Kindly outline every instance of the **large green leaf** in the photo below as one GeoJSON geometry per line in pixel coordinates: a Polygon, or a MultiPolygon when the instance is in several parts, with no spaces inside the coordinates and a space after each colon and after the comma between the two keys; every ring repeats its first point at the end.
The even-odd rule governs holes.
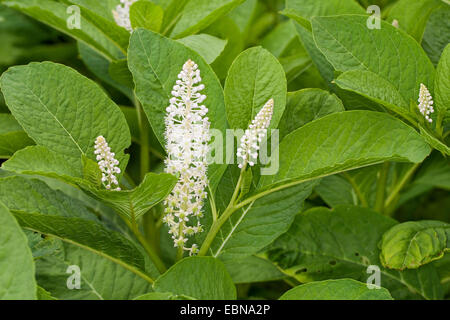
{"type": "Polygon", "coordinates": [[[398,20],[399,28],[410,34],[418,43],[421,43],[427,21],[431,13],[439,7],[444,5],[441,0],[417,0],[413,1],[407,0],[399,0],[388,10],[388,17],[390,21],[394,19],[398,20]]]}
{"type": "Polygon", "coordinates": [[[329,17],[317,17],[312,19],[312,26],[314,38],[318,47],[337,71],[363,70],[372,72],[389,82],[401,95],[407,103],[418,100],[420,83],[424,83],[432,91],[434,80],[434,67],[418,43],[398,29],[381,20],[381,29],[367,29],[367,16],[352,15],[329,17]]]}
{"type": "Polygon", "coordinates": [[[444,50],[442,54],[438,64],[435,82],[435,96],[436,106],[438,114],[438,119],[450,118],[450,81],[449,77],[450,71],[450,44],[448,44],[444,50]]]}
{"type": "Polygon", "coordinates": [[[1,168],[5,170],[21,174],[38,175],[46,176],[52,178],[60,179],[68,183],[76,184],[77,180],[81,180],[83,176],[82,169],[81,158],[78,163],[74,161],[72,162],[68,162],[66,157],[58,153],[51,151],[47,148],[42,146],[31,146],[17,152],[7,161],[3,163],[1,168]]]}
{"type": "Polygon", "coordinates": [[[311,88],[288,93],[286,108],[280,121],[279,127],[281,140],[288,134],[293,131],[312,121],[332,113],[344,111],[344,107],[340,99],[326,91],[321,89],[311,88]]]}
{"type": "MultiPolygon", "coordinates": [[[[304,201],[311,193],[317,182],[309,182],[283,190],[276,192],[251,203],[247,206],[233,213],[231,217],[224,223],[216,237],[212,243],[209,253],[213,256],[219,258],[224,261],[234,261],[237,259],[242,259],[256,253],[271,243],[279,236],[287,231],[294,219],[295,215],[300,212],[304,201]]],[[[219,210],[230,201],[240,170],[235,168],[229,168],[223,177],[220,184],[220,188],[217,193],[216,199],[219,210]]]]}
{"type": "Polygon", "coordinates": [[[450,5],[448,5],[443,8],[433,11],[428,20],[423,37],[422,44],[423,49],[427,54],[434,65],[438,64],[440,57],[444,49],[449,43],[450,25],[450,5]]]}
{"type": "Polygon", "coordinates": [[[118,233],[107,229],[98,223],[80,218],[71,218],[60,216],[35,213],[27,213],[20,211],[14,211],[14,215],[22,227],[33,231],[52,236],[96,254],[115,263],[145,279],[149,278],[145,273],[145,263],[144,258],[141,253],[133,243],[118,233]]]}
{"type": "Polygon", "coordinates": [[[430,148],[419,134],[401,121],[386,114],[368,111],[346,111],[348,112],[335,113],[316,120],[296,130],[283,139],[278,149],[280,156],[280,168],[277,174],[272,176],[262,176],[260,183],[261,187],[273,184],[297,183],[303,181],[325,176],[344,171],[389,160],[419,163],[430,153],[430,148]]]}
{"type": "Polygon", "coordinates": [[[224,266],[219,260],[211,257],[190,257],[182,260],[173,266],[164,274],[158,278],[154,285],[155,292],[171,292],[177,295],[183,295],[198,299],[219,300],[229,300],[236,299],[236,290],[231,278],[224,266]]]}
{"type": "Polygon", "coordinates": [[[367,273],[369,265],[374,265],[380,267],[380,282],[381,286],[388,289],[394,298],[403,299],[407,298],[420,297],[428,299],[438,299],[442,297],[442,292],[436,270],[430,265],[414,270],[400,271],[389,270],[382,267],[379,257],[378,243],[384,233],[397,223],[394,220],[368,209],[351,206],[339,206],[332,210],[320,207],[311,209],[298,215],[289,231],[274,242],[269,249],[268,255],[271,260],[277,262],[286,273],[296,278],[301,282],[306,282],[336,278],[351,278],[365,282],[371,274],[367,273]]]}
{"type": "Polygon", "coordinates": [[[199,34],[197,35],[193,35],[183,38],[182,38],[177,41],[188,47],[200,54],[205,60],[209,64],[213,63],[220,55],[223,51],[228,41],[217,38],[208,34],[199,34]]]}
{"type": "Polygon", "coordinates": [[[259,111],[269,99],[274,98],[274,107],[273,116],[271,121],[270,128],[277,128],[280,119],[285,109],[287,85],[284,71],[282,67],[275,57],[268,51],[260,47],[255,47],[247,50],[240,54],[233,63],[229,71],[224,90],[227,116],[230,127],[237,128],[246,129],[259,111]]]}
{"type": "Polygon", "coordinates": [[[68,29],[68,20],[70,16],[68,13],[69,4],[48,0],[10,0],[1,2],[8,6],[21,11],[26,14],[40,21],[85,43],[109,59],[120,59],[123,55],[122,49],[112,40],[105,35],[103,31],[98,28],[93,22],[82,15],[80,17],[80,28],[68,29]]]}
{"type": "Polygon", "coordinates": [[[289,277],[280,271],[271,261],[255,256],[249,256],[242,259],[229,260],[224,262],[226,268],[232,278],[234,283],[250,283],[259,282],[274,281],[282,279],[289,277]]]}
{"type": "MultiPolygon", "coordinates": [[[[169,39],[145,29],[138,29],[131,35],[128,57],[129,66],[134,78],[137,96],[141,103],[159,141],[165,146],[164,132],[165,128],[164,120],[172,89],[185,62],[190,59],[197,63],[201,71],[202,83],[206,86],[202,92],[207,96],[205,103],[209,110],[208,117],[211,123],[211,127],[220,130],[224,138],[227,125],[222,86],[213,71],[200,55],[176,41],[169,39]]],[[[211,186],[216,186],[225,169],[224,165],[218,164],[211,164],[208,170],[211,186]]]]}
{"type": "Polygon", "coordinates": [[[149,1],[145,0],[143,1],[138,1],[133,4],[130,9],[130,21],[133,28],[142,27],[156,32],[160,31],[163,21],[164,12],[163,8],[149,1]]]}
{"type": "Polygon", "coordinates": [[[27,239],[17,222],[6,207],[0,202],[0,267],[1,271],[0,276],[0,300],[32,300],[36,299],[36,282],[34,277],[35,269],[32,255],[27,243],[27,239]]]}
{"type": "Polygon", "coordinates": [[[112,207],[121,215],[125,218],[131,221],[140,218],[154,206],[166,198],[176,184],[178,180],[175,176],[163,173],[159,174],[151,173],[147,173],[142,182],[139,186],[132,190],[127,190],[112,192],[105,190],[99,190],[86,186],[85,190],[112,207]]]}
{"type": "Polygon", "coordinates": [[[94,145],[96,137],[101,135],[105,137],[120,163],[123,170],[127,157],[123,152],[131,143],[130,133],[124,116],[118,107],[107,96],[101,88],[92,81],[82,76],[71,68],[61,65],[48,62],[43,63],[32,63],[26,66],[20,66],[9,69],[1,78],[1,86],[6,102],[12,113],[24,129],[37,143],[66,158],[68,162],[75,165],[79,163],[82,155],[95,160],[94,145]]]}
{"type": "Polygon", "coordinates": [[[380,259],[384,266],[389,268],[402,270],[407,269],[415,269],[434,260],[442,258],[445,251],[450,250],[450,224],[438,221],[424,220],[426,221],[412,221],[399,224],[390,229],[384,234],[380,244],[381,251],[380,255],[380,259]]]}
{"type": "Polygon", "coordinates": [[[298,286],[284,293],[280,298],[280,300],[393,300],[388,290],[384,288],[377,288],[369,289],[366,283],[359,282],[352,279],[339,279],[337,280],[331,280],[312,282],[298,286]]]}
{"type": "Polygon", "coordinates": [[[171,34],[171,37],[176,38],[184,37],[198,32],[207,27],[222,16],[226,15],[230,11],[235,7],[242,3],[245,0],[197,0],[195,1],[189,1],[184,8],[180,19],[175,26],[171,34]]]}
{"type": "Polygon", "coordinates": [[[8,114],[0,114],[0,158],[7,158],[13,155],[17,151],[26,147],[26,146],[33,145],[34,141],[30,139],[17,122],[12,115],[8,114]]]}
{"type": "Polygon", "coordinates": [[[409,103],[407,103],[397,89],[389,82],[371,71],[361,70],[353,70],[342,73],[335,81],[335,82],[340,88],[357,93],[384,106],[388,109],[410,120],[414,123],[413,116],[409,109],[409,103]]]}
{"type": "Polygon", "coordinates": [[[60,242],[60,247],[53,255],[49,255],[36,260],[36,278],[40,286],[51,292],[52,296],[64,300],[118,300],[132,299],[136,297],[152,290],[151,283],[145,280],[118,264],[106,258],[74,245],[60,242]],[[72,282],[69,277],[73,276],[76,267],[79,267],[80,275],[80,289],[70,289],[67,285],[68,281],[72,282]]]}
{"type": "Polygon", "coordinates": [[[47,184],[42,181],[34,179],[30,180],[17,176],[13,176],[0,179],[0,201],[6,205],[10,210],[14,210],[28,212],[33,212],[37,211],[42,214],[57,215],[67,217],[77,217],[97,221],[96,217],[87,209],[81,201],[69,197],[60,191],[51,189],[47,184]]]}
{"type": "Polygon", "coordinates": [[[346,14],[364,14],[364,9],[354,0],[286,0],[286,11],[301,17],[306,21],[311,20],[312,17],[319,16],[324,16],[346,14]]]}

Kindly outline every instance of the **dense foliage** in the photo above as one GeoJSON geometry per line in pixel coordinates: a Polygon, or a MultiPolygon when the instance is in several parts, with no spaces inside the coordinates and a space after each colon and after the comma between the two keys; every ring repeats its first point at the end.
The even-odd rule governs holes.
{"type": "Polygon", "coordinates": [[[0,5],[0,159],[0,299],[393,299],[449,299],[450,295],[450,185],[450,4],[445,0],[138,0],[1,0],[0,5]],[[263,145],[269,149],[270,161],[262,162],[263,145]],[[241,129],[243,137],[228,136],[230,129],[241,129]]]}

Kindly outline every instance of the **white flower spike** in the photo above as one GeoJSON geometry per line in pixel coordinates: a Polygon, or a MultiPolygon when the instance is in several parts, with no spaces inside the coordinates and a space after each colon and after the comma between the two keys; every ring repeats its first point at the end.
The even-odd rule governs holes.
{"type": "Polygon", "coordinates": [[[130,6],[138,0],[120,0],[121,4],[117,5],[115,10],[112,11],[115,20],[117,25],[122,27],[126,29],[131,33],[133,30],[130,20],[130,6]]]}
{"type": "Polygon", "coordinates": [[[433,104],[433,100],[431,95],[429,91],[425,85],[421,83],[420,86],[419,98],[418,100],[419,104],[418,107],[420,111],[424,116],[426,120],[431,124],[432,120],[430,116],[434,111],[433,104]]]}
{"type": "Polygon", "coordinates": [[[95,145],[95,149],[94,153],[100,169],[102,173],[102,182],[106,189],[110,190],[121,191],[116,175],[117,173],[118,175],[121,171],[119,167],[119,161],[114,158],[115,154],[111,150],[107,142],[103,136],[96,137],[95,145]]]}
{"type": "Polygon", "coordinates": [[[189,248],[185,246],[189,236],[203,231],[199,220],[203,217],[202,208],[207,195],[205,189],[208,183],[207,176],[207,155],[209,148],[208,144],[211,138],[209,130],[210,124],[207,114],[208,110],[206,106],[202,104],[207,97],[199,92],[206,88],[201,83],[200,71],[194,61],[188,60],[184,65],[173,88],[172,95],[165,119],[165,137],[168,156],[165,162],[166,166],[165,172],[180,175],[179,181],[165,201],[166,209],[163,221],[168,225],[175,247],[181,247],[192,255],[198,253],[198,247],[195,243],[189,248]]]}
{"type": "Polygon", "coordinates": [[[258,156],[258,152],[262,139],[266,136],[268,127],[269,127],[272,118],[274,106],[274,100],[270,99],[263,107],[256,116],[242,137],[240,146],[237,150],[237,155],[239,163],[239,168],[243,168],[247,164],[254,166],[257,161],[258,156]]]}

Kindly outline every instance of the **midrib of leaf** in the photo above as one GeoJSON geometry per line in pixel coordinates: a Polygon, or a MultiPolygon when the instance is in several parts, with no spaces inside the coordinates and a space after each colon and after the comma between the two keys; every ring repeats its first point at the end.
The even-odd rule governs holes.
{"type": "Polygon", "coordinates": [[[67,134],[72,141],[80,151],[82,155],[83,154],[84,156],[85,153],[81,148],[77,142],[75,140],[71,134],[63,125],[57,118],[48,108],[43,102],[39,96],[35,94],[35,93],[32,89],[27,86],[28,87],[26,87],[33,96],[38,99],[39,102],[45,109],[54,119],[67,134]]]}
{"type": "Polygon", "coordinates": [[[228,220],[232,226],[232,228],[229,233],[225,239],[224,240],[222,235],[222,240],[223,240],[221,245],[214,255],[212,256],[216,257],[220,254],[222,250],[233,234],[237,228],[251,208],[253,206],[254,202],[252,202],[244,211],[234,226],[231,224],[231,220],[229,218],[228,220]]]}
{"type": "MultiPolygon", "coordinates": [[[[153,285],[154,280],[143,272],[139,270],[135,267],[128,264],[119,259],[110,256],[100,251],[94,249],[90,247],[79,243],[69,239],[56,235],[52,233],[44,233],[63,241],[81,248],[100,256],[113,262],[121,266],[135,274],[153,285]]],[[[36,229],[29,227],[24,228],[34,232],[43,233],[36,229]]]]}
{"type": "Polygon", "coordinates": [[[254,84],[253,88],[252,99],[251,117],[250,121],[255,117],[256,111],[255,111],[257,107],[256,104],[255,100],[256,94],[256,88],[259,71],[261,56],[261,52],[259,52],[258,55],[256,72],[254,80],[254,84]]]}

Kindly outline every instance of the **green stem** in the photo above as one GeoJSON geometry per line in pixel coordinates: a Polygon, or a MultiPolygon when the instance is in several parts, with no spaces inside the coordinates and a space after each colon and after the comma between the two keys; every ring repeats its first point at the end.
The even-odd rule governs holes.
{"type": "Polygon", "coordinates": [[[131,224],[129,221],[125,220],[136,237],[144,248],[145,250],[156,267],[161,274],[165,272],[167,270],[163,262],[153,249],[149,244],[145,238],[140,232],[136,221],[134,212],[131,212],[131,224]]]}
{"type": "Polygon", "coordinates": [[[389,162],[384,162],[380,171],[380,173],[378,178],[376,194],[375,209],[377,211],[381,213],[384,211],[385,195],[387,181],[389,169],[389,162]]]}
{"type": "Polygon", "coordinates": [[[343,172],[342,174],[345,179],[350,183],[355,192],[363,207],[368,207],[368,203],[365,197],[362,193],[359,187],[354,180],[347,172],[343,172]]]}
{"type": "Polygon", "coordinates": [[[236,200],[239,194],[240,188],[243,178],[243,174],[246,168],[245,164],[241,170],[239,178],[232,196],[230,201],[227,207],[219,218],[214,221],[213,222],[209,231],[199,251],[198,256],[204,256],[208,251],[215,237],[219,231],[222,226],[228,219],[237,209],[235,205],[236,200]]]}
{"type": "Polygon", "coordinates": [[[155,218],[153,212],[154,212],[154,208],[153,207],[150,211],[143,215],[143,220],[144,234],[149,244],[153,249],[154,252],[159,253],[159,229],[157,228],[155,218]]]}
{"type": "Polygon", "coordinates": [[[135,98],[135,103],[138,120],[139,125],[140,137],[140,172],[141,180],[143,180],[145,176],[150,170],[150,160],[149,137],[149,124],[142,107],[136,96],[135,98]]]}
{"type": "Polygon", "coordinates": [[[412,166],[406,173],[402,178],[399,183],[395,186],[393,190],[388,197],[385,202],[385,208],[390,208],[393,203],[396,199],[398,195],[400,192],[409,181],[412,176],[420,165],[420,163],[417,163],[412,166]]]}

